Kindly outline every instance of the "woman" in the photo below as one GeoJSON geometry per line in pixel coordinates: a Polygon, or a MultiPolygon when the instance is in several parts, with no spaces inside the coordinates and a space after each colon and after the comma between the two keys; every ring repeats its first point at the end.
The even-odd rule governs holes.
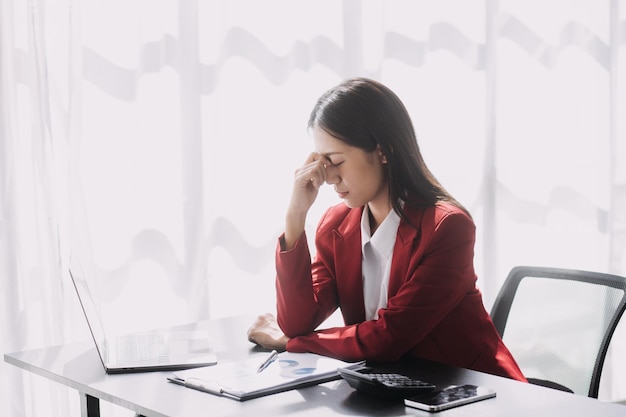
{"type": "Polygon", "coordinates": [[[525,381],[523,374],[496,331],[483,305],[473,266],[475,226],[469,214],[437,181],[426,166],[419,150],[411,120],[402,102],[389,88],[373,80],[357,78],[348,80],[325,93],[317,102],[310,116],[309,125],[316,149],[296,172],[284,233],[279,239],[276,255],[277,318],[269,314],[260,316],[248,331],[248,339],[264,347],[295,352],[311,352],[347,360],[396,361],[405,354],[525,381]],[[316,255],[312,263],[305,231],[306,216],[323,183],[332,185],[343,203],[328,209],[319,222],[315,237],[316,255]],[[337,308],[341,309],[345,327],[316,330],[337,308]]]}

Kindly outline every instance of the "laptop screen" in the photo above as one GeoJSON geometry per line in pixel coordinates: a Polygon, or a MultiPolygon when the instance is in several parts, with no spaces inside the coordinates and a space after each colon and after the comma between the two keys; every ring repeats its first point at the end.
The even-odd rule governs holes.
{"type": "Polygon", "coordinates": [[[93,338],[101,357],[104,358],[106,354],[105,344],[106,338],[103,324],[97,307],[89,289],[82,267],[73,258],[70,262],[70,274],[78,296],[80,303],[93,338]]]}

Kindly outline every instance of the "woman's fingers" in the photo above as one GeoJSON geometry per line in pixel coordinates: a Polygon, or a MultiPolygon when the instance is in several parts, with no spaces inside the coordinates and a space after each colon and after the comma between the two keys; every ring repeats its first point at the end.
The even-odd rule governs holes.
{"type": "Polygon", "coordinates": [[[300,236],[306,214],[317,198],[319,189],[326,180],[325,164],[327,161],[319,154],[315,153],[311,153],[308,157],[303,165],[295,171],[295,176],[293,189],[287,215],[287,219],[286,232],[293,232],[293,234],[287,233],[289,237],[288,241],[292,243],[291,238],[296,239],[300,236]]]}
{"type": "Polygon", "coordinates": [[[326,180],[326,161],[319,153],[311,153],[305,162],[305,164],[296,171],[296,180],[301,184],[305,186],[309,185],[313,186],[317,191],[326,180]]]}

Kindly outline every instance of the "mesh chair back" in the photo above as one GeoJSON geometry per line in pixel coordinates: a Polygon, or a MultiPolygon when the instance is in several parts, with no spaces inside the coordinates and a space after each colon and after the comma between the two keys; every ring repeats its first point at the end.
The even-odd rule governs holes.
{"type": "Polygon", "coordinates": [[[491,315],[497,329],[527,378],[549,381],[565,386],[577,394],[597,398],[602,370],[608,347],[616,326],[626,307],[626,278],[618,276],[593,272],[564,269],[520,266],[512,269],[494,304],[491,315]]]}

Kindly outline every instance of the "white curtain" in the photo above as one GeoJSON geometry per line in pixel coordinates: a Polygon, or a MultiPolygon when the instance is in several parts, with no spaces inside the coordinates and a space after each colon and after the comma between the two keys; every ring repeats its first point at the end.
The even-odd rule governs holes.
{"type": "MultiPolygon", "coordinates": [[[[89,339],[67,272],[68,258],[75,255],[90,273],[108,327],[119,331],[274,310],[273,249],[282,226],[294,171],[313,148],[305,126],[317,96],[346,77],[361,75],[379,79],[397,92],[411,112],[426,161],[442,183],[471,210],[477,224],[476,267],[488,309],[511,267],[526,264],[626,273],[626,0],[342,1],[140,0],[0,0],[0,350],[4,353],[89,339]]],[[[77,401],[75,393],[2,362],[0,400],[3,415],[72,415],[77,401]]],[[[620,326],[604,376],[601,399],[626,399],[626,378],[616,369],[625,369],[626,330],[620,326]]],[[[324,189],[309,218],[310,237],[323,208],[338,201],[331,190],[324,189]]]]}

